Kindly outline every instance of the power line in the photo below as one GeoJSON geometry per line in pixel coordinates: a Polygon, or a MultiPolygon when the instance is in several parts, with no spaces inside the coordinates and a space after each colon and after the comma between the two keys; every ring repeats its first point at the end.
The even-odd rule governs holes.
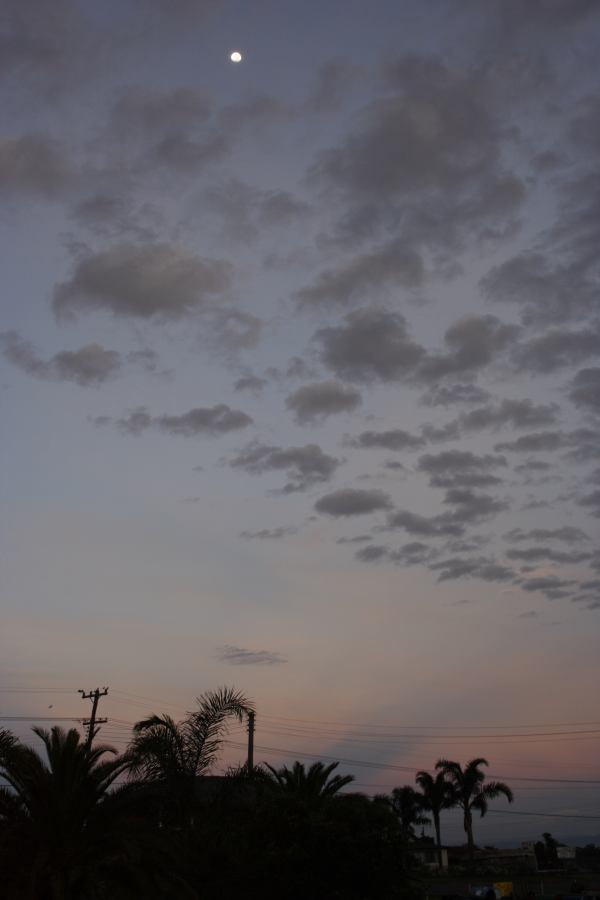
{"type": "MultiPolygon", "coordinates": [[[[329,761],[337,761],[344,764],[377,769],[415,773],[419,771],[418,767],[403,766],[395,764],[378,763],[365,760],[360,760],[307,752],[261,745],[256,745],[254,749],[294,756],[301,756],[329,761]]],[[[492,777],[516,781],[576,784],[600,784],[600,780],[594,779],[564,779],[546,778],[535,776],[493,775],[492,777]]],[[[234,741],[225,740],[222,742],[237,747],[243,747],[244,745],[234,741]]]]}

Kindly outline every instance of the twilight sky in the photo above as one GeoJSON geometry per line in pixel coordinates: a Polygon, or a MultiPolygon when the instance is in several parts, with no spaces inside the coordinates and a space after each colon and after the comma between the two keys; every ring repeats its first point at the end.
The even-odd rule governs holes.
{"type": "MultiPolygon", "coordinates": [[[[476,832],[482,841],[535,837],[545,829],[570,840],[600,835],[598,624],[600,612],[600,267],[600,9],[596,0],[324,0],[106,0],[3,0],[0,22],[0,188],[3,615],[0,706],[3,715],[84,715],[75,689],[110,684],[105,735],[122,747],[130,723],[148,711],[182,712],[199,692],[227,682],[245,690],[258,705],[259,759],[280,763],[309,752],[386,766],[345,765],[365,791],[389,790],[442,756],[463,760],[481,754],[515,788],[514,814],[491,814],[476,832]],[[523,780],[533,778],[596,780],[596,785],[523,780]]],[[[446,837],[459,842],[462,829],[450,816],[446,837]]],[[[229,744],[223,765],[244,754],[229,744]]]]}

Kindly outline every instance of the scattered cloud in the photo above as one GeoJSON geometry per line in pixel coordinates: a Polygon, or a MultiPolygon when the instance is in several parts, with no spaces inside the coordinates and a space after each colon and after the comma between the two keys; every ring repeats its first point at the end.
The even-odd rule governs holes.
{"type": "Polygon", "coordinates": [[[362,397],[357,390],[334,380],[330,380],[306,385],[301,387],[287,397],[285,406],[293,412],[298,425],[317,422],[331,415],[353,411],[362,403],[362,397]]]}
{"type": "Polygon", "coordinates": [[[345,441],[346,445],[351,447],[367,449],[368,448],[379,448],[394,451],[412,450],[422,448],[426,441],[420,436],[413,435],[401,429],[393,429],[386,431],[379,432],[367,431],[361,433],[355,438],[350,438],[345,441]]]}
{"type": "Polygon", "coordinates": [[[163,414],[159,416],[151,416],[144,407],[137,408],[124,417],[114,420],[106,419],[106,422],[113,421],[117,428],[122,432],[134,435],[138,435],[150,428],[156,428],[164,432],[174,435],[189,437],[200,435],[210,435],[214,436],[245,428],[254,421],[249,416],[241,411],[232,409],[225,404],[218,404],[213,407],[191,409],[187,412],[180,415],[173,415],[163,414]]]}
{"type": "Polygon", "coordinates": [[[316,484],[330,480],[342,461],[337,458],[327,454],[316,444],[285,448],[261,444],[257,442],[251,442],[229,461],[229,467],[242,469],[250,474],[259,475],[271,471],[284,471],[289,480],[283,489],[284,493],[302,491],[316,484]]]}
{"type": "Polygon", "coordinates": [[[85,256],[77,261],[72,276],[54,288],[53,307],[58,318],[75,317],[78,313],[100,310],[111,312],[114,316],[146,319],[178,319],[207,307],[211,298],[220,294],[229,287],[232,275],[232,266],[223,260],[215,259],[203,260],[181,248],[164,243],[139,246],[124,242],[105,250],[85,256]]]}
{"type": "Polygon", "coordinates": [[[446,488],[461,487],[481,487],[500,483],[501,479],[492,472],[501,467],[506,467],[507,463],[506,458],[502,456],[485,455],[479,456],[469,451],[451,450],[435,454],[425,454],[419,458],[417,468],[429,475],[431,486],[446,488]]]}
{"type": "Polygon", "coordinates": [[[76,351],[62,351],[47,360],[41,358],[31,343],[25,340],[16,331],[0,332],[0,346],[5,357],[10,363],[31,375],[44,380],[71,381],[84,387],[97,386],[111,377],[121,369],[122,361],[119,352],[106,349],[96,343],[87,344],[76,351]]]}
{"type": "Polygon", "coordinates": [[[223,645],[218,652],[218,657],[221,661],[231,665],[257,665],[261,666],[268,665],[277,665],[284,664],[288,662],[287,658],[280,654],[272,651],[264,650],[252,650],[245,648],[232,645],[223,645]]]}
{"type": "Polygon", "coordinates": [[[570,397],[576,407],[582,407],[592,413],[600,413],[600,367],[590,368],[580,370],[576,375],[571,384],[570,397]]]}
{"type": "Polygon", "coordinates": [[[323,496],[315,504],[316,511],[335,517],[344,517],[368,514],[381,510],[391,509],[392,505],[390,497],[381,490],[364,490],[352,488],[344,488],[323,496]]]}
{"type": "Polygon", "coordinates": [[[256,531],[251,531],[245,530],[241,532],[239,536],[242,538],[250,540],[277,540],[297,533],[297,528],[291,526],[285,527],[281,526],[273,529],[264,529],[256,531]]]}

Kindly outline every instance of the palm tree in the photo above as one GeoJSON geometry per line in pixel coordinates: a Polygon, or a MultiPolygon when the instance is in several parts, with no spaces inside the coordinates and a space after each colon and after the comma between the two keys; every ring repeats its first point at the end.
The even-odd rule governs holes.
{"type": "Polygon", "coordinates": [[[391,807],[399,818],[402,833],[405,838],[414,837],[414,825],[421,826],[430,824],[430,819],[422,815],[422,811],[426,808],[425,803],[425,799],[423,795],[410,786],[405,786],[393,789],[391,797],[391,807]]]}
{"type": "Polygon", "coordinates": [[[442,864],[440,823],[440,815],[442,810],[450,808],[455,805],[455,801],[452,786],[447,780],[443,771],[438,772],[435,777],[427,771],[421,770],[416,774],[416,781],[422,791],[424,808],[431,812],[435,831],[439,870],[441,870],[442,864]]]}
{"type": "Polygon", "coordinates": [[[338,767],[339,763],[334,762],[326,766],[321,762],[314,762],[307,771],[303,763],[296,761],[290,770],[286,765],[277,770],[268,764],[266,766],[270,773],[268,777],[272,784],[282,791],[294,795],[299,799],[303,799],[311,801],[327,799],[336,795],[345,786],[355,780],[353,775],[336,775],[330,777],[332,772],[338,767]]]}
{"type": "Polygon", "coordinates": [[[474,843],[473,838],[472,815],[474,810],[479,811],[481,818],[487,813],[490,800],[503,794],[510,803],[514,799],[512,790],[504,783],[499,781],[492,781],[484,785],[485,774],[480,767],[490,765],[485,758],[475,758],[468,762],[463,769],[460,763],[440,758],[435,767],[447,776],[453,788],[456,803],[463,811],[463,824],[467,837],[470,862],[474,857],[474,843]]]}
{"type": "Polygon", "coordinates": [[[111,791],[118,777],[125,773],[130,763],[129,758],[106,745],[88,746],[75,728],[66,732],[56,725],[50,732],[40,728],[32,729],[44,745],[45,759],[33,748],[3,733],[0,752],[0,777],[8,786],[0,787],[0,860],[3,864],[3,880],[7,898],[58,900],[83,897],[138,897],[146,876],[141,861],[144,827],[138,812],[139,791],[129,785],[111,791]]]}
{"type": "Polygon", "coordinates": [[[180,824],[189,823],[196,784],[196,778],[207,773],[217,756],[229,719],[233,718],[239,721],[253,709],[252,703],[240,692],[232,688],[223,687],[200,695],[197,699],[198,708],[178,723],[168,715],[153,715],[136,723],[134,727],[134,737],[128,749],[131,759],[130,769],[133,775],[146,782],[160,783],[166,786],[166,794],[178,809],[177,816],[180,824]]]}

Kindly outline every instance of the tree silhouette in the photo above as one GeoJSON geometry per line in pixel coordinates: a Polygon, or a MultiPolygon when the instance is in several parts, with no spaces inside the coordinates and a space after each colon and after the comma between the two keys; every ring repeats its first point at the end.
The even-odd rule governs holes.
{"type": "Polygon", "coordinates": [[[487,813],[490,800],[502,795],[512,802],[514,798],[512,791],[505,783],[497,781],[488,782],[484,786],[485,774],[480,767],[490,765],[484,758],[475,758],[468,762],[463,769],[459,762],[441,759],[436,763],[436,768],[446,775],[452,785],[457,805],[463,810],[463,824],[467,837],[470,862],[474,857],[473,824],[473,811],[479,811],[481,818],[487,813]]]}
{"type": "Polygon", "coordinates": [[[435,829],[438,863],[440,870],[442,866],[440,816],[441,811],[453,807],[456,803],[452,786],[445,776],[445,772],[440,771],[434,776],[429,772],[422,770],[416,774],[416,782],[420,786],[423,796],[423,807],[431,812],[435,829]]]}
{"type": "Polygon", "coordinates": [[[142,863],[159,857],[140,813],[142,797],[139,790],[129,784],[111,791],[117,778],[126,772],[130,760],[105,744],[89,748],[75,728],[67,732],[56,726],[49,732],[37,727],[32,730],[44,744],[45,759],[34,749],[6,734],[2,735],[0,751],[0,776],[8,785],[0,788],[0,860],[3,870],[3,898],[43,898],[47,900],[69,900],[82,897],[137,897],[148,891],[154,867],[142,863]]]}
{"type": "Polygon", "coordinates": [[[194,798],[197,777],[207,773],[214,762],[230,719],[241,721],[246,714],[253,709],[251,702],[240,692],[232,688],[225,687],[212,691],[208,691],[197,698],[198,708],[178,723],[168,715],[153,715],[134,724],[134,736],[128,749],[131,760],[130,769],[133,775],[143,781],[162,784],[165,788],[166,805],[174,807],[180,826],[189,820],[194,798]]]}
{"type": "Polygon", "coordinates": [[[405,838],[414,837],[414,826],[430,825],[430,819],[422,814],[423,810],[426,809],[424,796],[409,785],[402,787],[393,789],[391,797],[391,804],[392,808],[398,817],[401,825],[401,831],[405,838]]]}
{"type": "Polygon", "coordinates": [[[284,792],[296,795],[299,799],[312,800],[331,798],[345,786],[355,780],[353,775],[336,775],[330,777],[332,772],[338,767],[339,763],[335,762],[326,766],[321,762],[313,763],[307,771],[303,763],[296,761],[290,770],[286,765],[277,770],[266,763],[266,768],[270,774],[269,778],[274,785],[284,792]]]}

